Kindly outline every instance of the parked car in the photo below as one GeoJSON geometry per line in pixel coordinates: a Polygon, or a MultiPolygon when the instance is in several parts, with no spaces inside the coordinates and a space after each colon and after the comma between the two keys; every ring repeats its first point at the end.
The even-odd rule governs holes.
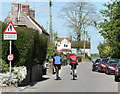
{"type": "Polygon", "coordinates": [[[120,77],[120,59],[115,69],[115,73],[114,78],[115,76],[115,81],[118,82],[120,77]]]}
{"type": "Polygon", "coordinates": [[[115,68],[118,63],[119,59],[110,59],[107,63],[105,69],[105,73],[108,74],[114,74],[115,72],[115,68]]]}
{"type": "Polygon", "coordinates": [[[106,64],[109,59],[110,58],[102,58],[100,63],[99,61],[98,68],[98,72],[105,72],[105,70],[106,64]]]}
{"type": "Polygon", "coordinates": [[[91,63],[93,63],[92,67],[92,71],[94,71],[98,70],[98,65],[101,60],[99,57],[97,60],[96,58],[96,60],[91,63]]]}

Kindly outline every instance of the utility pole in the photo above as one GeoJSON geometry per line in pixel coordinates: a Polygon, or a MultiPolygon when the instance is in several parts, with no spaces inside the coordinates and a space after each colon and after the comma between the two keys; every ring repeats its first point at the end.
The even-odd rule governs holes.
{"type": "Polygon", "coordinates": [[[84,34],[84,59],[85,57],[85,29],[84,24],[83,22],[84,34]]]}
{"type": "Polygon", "coordinates": [[[52,1],[50,0],[49,4],[50,8],[50,41],[52,42],[53,41],[52,30],[52,1]]]}
{"type": "Polygon", "coordinates": [[[47,32],[48,30],[48,21],[47,23],[47,32]]]}

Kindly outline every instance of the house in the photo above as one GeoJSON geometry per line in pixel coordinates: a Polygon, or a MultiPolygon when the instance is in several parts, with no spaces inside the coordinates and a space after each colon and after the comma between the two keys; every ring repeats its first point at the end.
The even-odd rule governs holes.
{"type": "Polygon", "coordinates": [[[59,42],[57,44],[57,51],[59,52],[63,52],[64,54],[71,53],[71,46],[72,36],[69,37],[71,38],[58,38],[59,42]]]}
{"type": "Polygon", "coordinates": [[[8,15],[4,21],[5,23],[9,23],[9,21],[12,21],[14,25],[14,26],[19,27],[23,27],[32,28],[38,30],[40,34],[43,34],[47,36],[48,38],[50,36],[46,30],[40,25],[35,21],[35,11],[30,9],[29,6],[28,1],[25,5],[23,2],[22,9],[21,8],[21,4],[19,3],[12,3],[12,6],[10,11],[8,15]]]}
{"type": "MultiPolygon", "coordinates": [[[[64,54],[71,53],[75,53],[77,55],[82,55],[84,52],[84,41],[78,41],[80,42],[76,41],[72,41],[72,36],[69,37],[71,38],[58,38],[59,42],[57,44],[57,51],[59,52],[63,52],[64,54]]],[[[88,40],[85,41],[85,53],[88,54],[89,57],[91,53],[91,45],[90,38],[89,36],[88,40]]]]}
{"type": "MultiPolygon", "coordinates": [[[[77,55],[81,54],[81,56],[84,52],[84,41],[78,41],[80,42],[76,41],[72,41],[71,44],[71,49],[72,53],[75,53],[77,55]]],[[[89,57],[91,54],[91,47],[90,36],[86,42],[85,40],[85,52],[89,57]]]]}

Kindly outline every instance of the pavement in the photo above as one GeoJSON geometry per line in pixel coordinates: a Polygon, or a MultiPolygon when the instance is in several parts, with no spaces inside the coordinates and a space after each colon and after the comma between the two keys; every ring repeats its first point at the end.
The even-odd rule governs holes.
{"type": "Polygon", "coordinates": [[[77,80],[72,80],[72,76],[70,74],[70,67],[69,65],[64,67],[62,67],[61,75],[61,79],[63,80],[55,80],[55,75],[50,74],[48,75],[43,76],[44,78],[44,80],[39,82],[33,83],[30,85],[23,87],[17,87],[19,88],[14,87],[10,88],[12,87],[2,88],[3,93],[4,92],[118,92],[118,82],[115,82],[114,79],[114,75],[107,75],[104,73],[93,72],[92,69],[92,64],[91,62],[87,62],[85,63],[81,63],[78,65],[77,72],[77,76],[78,74],[77,80]]]}

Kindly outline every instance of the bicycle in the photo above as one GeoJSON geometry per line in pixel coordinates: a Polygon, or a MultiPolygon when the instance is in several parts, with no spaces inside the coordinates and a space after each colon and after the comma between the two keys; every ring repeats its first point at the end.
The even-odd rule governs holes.
{"type": "Polygon", "coordinates": [[[75,73],[74,68],[75,64],[73,64],[72,71],[73,80],[75,80],[75,73]]]}

